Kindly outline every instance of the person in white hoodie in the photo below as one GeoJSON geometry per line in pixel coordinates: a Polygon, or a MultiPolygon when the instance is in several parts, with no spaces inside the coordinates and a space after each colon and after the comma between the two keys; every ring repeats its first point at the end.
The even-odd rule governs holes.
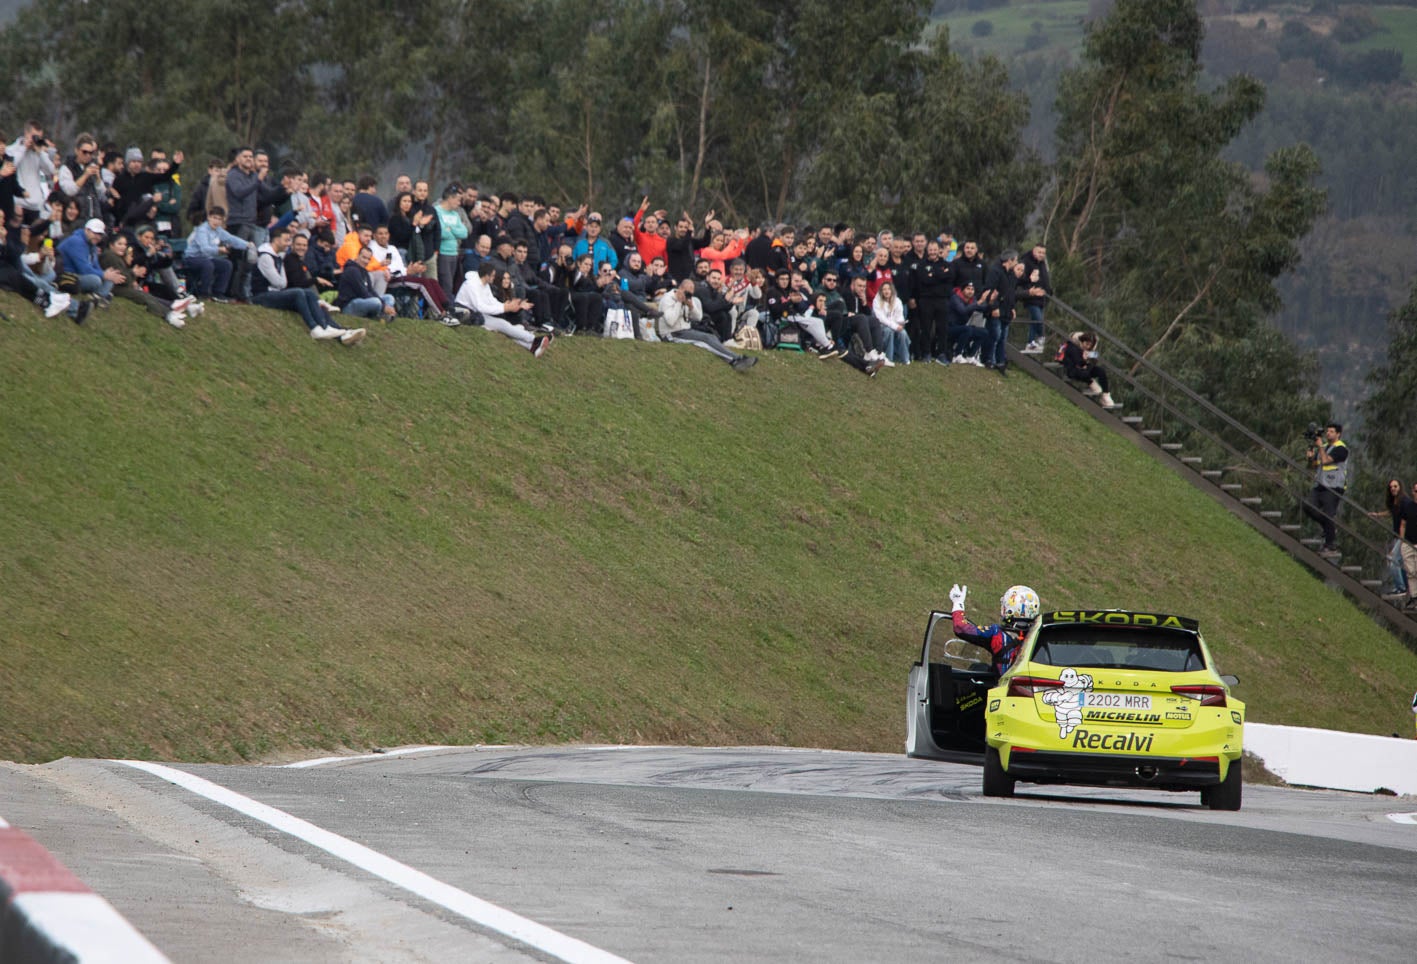
{"type": "Polygon", "coordinates": [[[726,348],[716,335],[697,327],[703,320],[702,304],[694,295],[696,285],[693,278],[687,278],[663,294],[657,304],[661,314],[655,321],[657,333],[664,342],[695,345],[708,351],[727,362],[737,371],[745,371],[757,362],[757,357],[738,355],[726,348]]]}
{"type": "MultiPolygon", "coordinates": [[[[17,180],[24,193],[24,197],[17,197],[16,202],[22,211],[24,223],[29,224],[36,220],[45,209],[49,193],[56,180],[57,165],[54,147],[45,136],[42,126],[33,120],[25,124],[23,135],[4,150],[15,163],[17,180]]],[[[3,212],[7,218],[11,212],[3,212]]]]}
{"type": "Polygon", "coordinates": [[[515,298],[504,302],[497,299],[492,290],[492,280],[496,273],[495,265],[484,261],[476,270],[467,272],[455,298],[455,305],[467,311],[488,330],[505,335],[538,357],[544,354],[552,339],[551,334],[536,334],[523,326],[508,320],[508,316],[520,317],[521,308],[530,306],[515,298]]]}
{"type": "Polygon", "coordinates": [[[347,345],[356,344],[366,336],[364,328],[347,329],[329,320],[317,296],[311,288],[288,288],[284,265],[284,256],[290,242],[290,231],[282,226],[273,230],[268,241],[257,248],[256,272],[252,276],[252,302],[261,307],[296,312],[306,324],[312,338],[316,340],[338,340],[347,345]]]}

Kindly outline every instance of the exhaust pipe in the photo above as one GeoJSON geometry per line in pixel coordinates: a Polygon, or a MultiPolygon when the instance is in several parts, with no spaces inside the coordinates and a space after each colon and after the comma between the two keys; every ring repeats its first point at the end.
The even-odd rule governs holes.
{"type": "Polygon", "coordinates": [[[1142,780],[1148,782],[1152,781],[1157,777],[1158,773],[1157,768],[1151,765],[1146,765],[1135,768],[1135,774],[1142,780]]]}

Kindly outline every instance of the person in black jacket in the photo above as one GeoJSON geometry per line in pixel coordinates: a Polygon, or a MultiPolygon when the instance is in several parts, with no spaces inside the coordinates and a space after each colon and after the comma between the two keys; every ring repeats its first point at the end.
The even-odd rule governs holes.
{"type": "Polygon", "coordinates": [[[1002,373],[1006,371],[1006,347],[1010,323],[1014,317],[1017,279],[1022,274],[1017,252],[1009,249],[996,262],[990,265],[986,275],[982,300],[991,305],[986,312],[986,326],[989,342],[992,346],[991,357],[982,359],[985,365],[1002,373]]]}
{"type": "Polygon", "coordinates": [[[1098,360],[1097,335],[1091,332],[1081,331],[1072,334],[1063,351],[1062,360],[1065,375],[1071,380],[1088,383],[1082,392],[1086,395],[1096,397],[1103,408],[1110,409],[1117,407],[1110,395],[1107,373],[1098,360]]]}
{"type": "Polygon", "coordinates": [[[953,289],[962,289],[966,283],[973,283],[976,291],[984,291],[985,262],[979,251],[978,244],[973,241],[965,241],[961,247],[955,259],[950,263],[953,277],[953,289]]]}
{"type": "Polygon", "coordinates": [[[1019,303],[1028,311],[1030,321],[1027,344],[1021,351],[1027,354],[1042,354],[1045,346],[1044,309],[1053,291],[1046,256],[1046,246],[1037,243],[1030,251],[1024,254],[1021,260],[1024,266],[1024,277],[1018,292],[1019,303]]]}
{"type": "Polygon", "coordinates": [[[949,263],[945,261],[937,241],[927,243],[925,259],[915,269],[914,290],[917,307],[910,320],[915,323],[916,333],[912,337],[918,360],[933,360],[941,364],[949,364],[950,360],[947,351],[948,329],[948,305],[951,292],[952,272],[949,263]]]}

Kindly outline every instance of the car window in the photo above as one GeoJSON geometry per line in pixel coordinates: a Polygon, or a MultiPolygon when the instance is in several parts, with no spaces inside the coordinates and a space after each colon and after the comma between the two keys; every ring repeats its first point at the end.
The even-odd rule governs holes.
{"type": "Polygon", "coordinates": [[[1061,667],[1091,667],[1165,672],[1190,672],[1206,669],[1198,637],[1193,633],[1182,631],[1088,624],[1045,627],[1041,629],[1031,657],[1032,662],[1061,667]]]}

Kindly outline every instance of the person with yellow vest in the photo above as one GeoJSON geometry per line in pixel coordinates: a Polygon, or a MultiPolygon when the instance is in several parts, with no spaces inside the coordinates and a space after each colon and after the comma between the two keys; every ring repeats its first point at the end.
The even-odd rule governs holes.
{"type": "Polygon", "coordinates": [[[1337,555],[1339,551],[1335,543],[1336,535],[1334,520],[1347,484],[1349,450],[1341,438],[1342,424],[1329,421],[1321,434],[1313,438],[1307,452],[1309,463],[1316,471],[1314,486],[1303,507],[1305,514],[1319,523],[1323,532],[1323,544],[1319,551],[1321,555],[1337,555]]]}

